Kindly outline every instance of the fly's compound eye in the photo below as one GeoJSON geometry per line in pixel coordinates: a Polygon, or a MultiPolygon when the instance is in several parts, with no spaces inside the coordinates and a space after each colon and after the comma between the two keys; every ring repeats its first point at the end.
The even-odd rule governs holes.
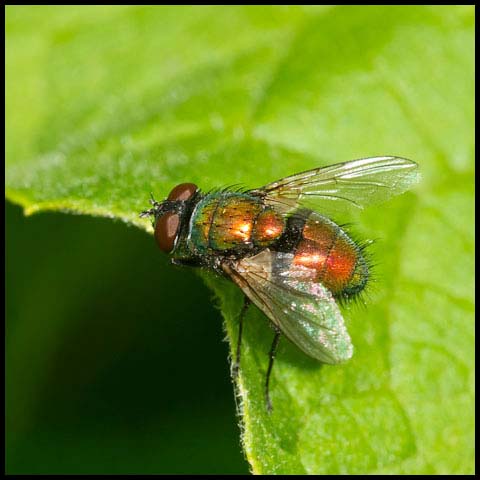
{"type": "Polygon", "coordinates": [[[173,188],[169,194],[167,199],[173,201],[186,201],[194,195],[198,188],[195,184],[191,183],[182,183],[173,188]]]}
{"type": "Polygon", "coordinates": [[[174,248],[180,225],[180,218],[179,214],[172,212],[168,212],[158,218],[155,227],[155,238],[158,245],[161,250],[169,254],[174,248]]]}

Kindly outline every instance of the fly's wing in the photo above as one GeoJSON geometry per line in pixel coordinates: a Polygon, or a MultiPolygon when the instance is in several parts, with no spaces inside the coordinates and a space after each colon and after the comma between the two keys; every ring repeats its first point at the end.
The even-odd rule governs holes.
{"type": "Polygon", "coordinates": [[[256,255],[233,263],[225,263],[222,268],[242,290],[253,303],[295,344],[308,355],[323,362],[331,364],[341,363],[351,358],[354,350],[342,316],[332,295],[322,284],[313,281],[315,272],[309,268],[292,266],[293,254],[273,252],[267,249],[256,255]]]}
{"type": "Polygon", "coordinates": [[[335,212],[338,207],[344,208],[349,206],[361,209],[369,205],[382,202],[409,189],[420,177],[417,164],[410,160],[398,157],[389,156],[360,159],[311,170],[290,176],[248,192],[260,196],[269,204],[282,211],[290,211],[300,205],[312,207],[318,205],[320,200],[326,212],[330,210],[335,212]]]}

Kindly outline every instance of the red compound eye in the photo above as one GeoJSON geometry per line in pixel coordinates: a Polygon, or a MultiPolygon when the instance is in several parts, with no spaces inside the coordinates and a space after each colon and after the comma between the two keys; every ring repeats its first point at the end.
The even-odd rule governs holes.
{"type": "Polygon", "coordinates": [[[178,214],[173,212],[167,212],[157,220],[155,227],[155,238],[160,249],[165,252],[168,253],[173,250],[176,238],[178,234],[180,223],[180,218],[178,214]]]}
{"type": "Polygon", "coordinates": [[[198,188],[195,184],[191,183],[182,183],[173,188],[168,196],[167,200],[176,201],[186,201],[194,195],[198,188]]]}

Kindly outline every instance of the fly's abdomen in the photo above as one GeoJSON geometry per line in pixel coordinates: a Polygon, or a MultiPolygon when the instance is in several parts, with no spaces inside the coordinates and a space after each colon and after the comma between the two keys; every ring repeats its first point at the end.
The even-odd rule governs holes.
{"type": "Polygon", "coordinates": [[[306,267],[316,271],[315,279],[331,291],[333,295],[339,297],[352,295],[362,290],[367,282],[369,273],[367,264],[360,249],[338,225],[319,215],[312,212],[308,217],[303,227],[302,234],[296,248],[293,264],[306,267]]]}
{"type": "Polygon", "coordinates": [[[239,193],[218,193],[208,195],[199,203],[192,217],[190,239],[191,247],[200,252],[213,251],[222,252],[240,250],[238,251],[252,250],[257,247],[265,247],[270,245],[282,235],[285,227],[285,221],[282,216],[270,208],[265,206],[259,198],[239,193]]]}

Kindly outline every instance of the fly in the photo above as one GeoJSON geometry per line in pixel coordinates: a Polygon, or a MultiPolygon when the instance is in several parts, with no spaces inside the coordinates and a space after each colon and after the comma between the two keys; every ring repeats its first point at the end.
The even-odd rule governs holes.
{"type": "Polygon", "coordinates": [[[347,232],[329,218],[331,214],[349,207],[360,209],[403,193],[419,180],[418,164],[407,159],[389,156],[360,159],[305,171],[251,190],[237,190],[230,188],[204,193],[193,183],[182,183],[173,188],[165,201],[158,202],[151,198],[152,208],[141,213],[142,217],[152,216],[155,238],[161,250],[171,255],[173,264],[202,267],[229,278],[244,292],[245,300],[240,316],[236,355],[232,370],[235,378],[238,373],[243,322],[249,304],[254,303],[270,320],[275,333],[270,352],[265,384],[266,410],[272,409],[269,391],[269,381],[279,340],[282,334],[308,355],[324,363],[339,364],[349,360],[353,353],[353,346],[337,303],[358,295],[366,286],[371,274],[361,245],[353,241],[347,232]]]}

